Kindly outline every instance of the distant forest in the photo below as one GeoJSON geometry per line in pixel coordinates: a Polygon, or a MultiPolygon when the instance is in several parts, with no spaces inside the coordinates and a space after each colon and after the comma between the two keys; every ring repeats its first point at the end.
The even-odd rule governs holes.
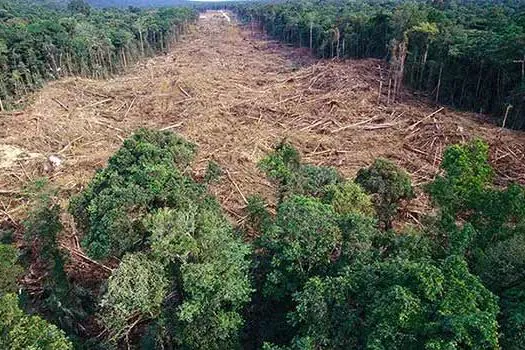
{"type": "Polygon", "coordinates": [[[95,7],[127,7],[131,6],[136,7],[163,7],[174,6],[187,5],[190,1],[182,0],[89,0],[88,3],[95,7]]]}

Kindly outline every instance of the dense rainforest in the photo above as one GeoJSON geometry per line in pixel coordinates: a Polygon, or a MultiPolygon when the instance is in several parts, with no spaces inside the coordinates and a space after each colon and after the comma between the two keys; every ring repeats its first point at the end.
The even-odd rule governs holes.
{"type": "Polygon", "coordinates": [[[28,186],[24,192],[32,208],[21,228],[15,232],[3,229],[0,247],[0,346],[4,349],[99,349],[126,348],[155,349],[446,349],[524,349],[525,325],[525,188],[515,184],[503,189],[492,184],[494,173],[488,162],[488,145],[478,140],[449,147],[443,155],[442,172],[424,189],[435,207],[418,226],[403,224],[399,214],[416,194],[407,173],[388,160],[380,159],[359,171],[354,179],[344,179],[334,168],[305,164],[292,144],[282,142],[258,164],[275,185],[277,201],[275,209],[258,196],[248,198],[247,215],[242,226],[232,225],[207,187],[222,178],[221,166],[211,161],[204,176],[196,177],[190,169],[198,148],[172,132],[142,129],[130,137],[82,191],[70,199],[67,210],[74,219],[85,253],[103,268],[104,274],[79,276],[67,267],[71,258],[60,246],[60,237],[66,229],[64,208],[59,205],[58,191],[41,179],[28,186]],[[30,283],[20,276],[34,273],[37,268],[41,277],[30,283]]]}
{"type": "Polygon", "coordinates": [[[437,102],[481,113],[492,114],[501,125],[517,129],[525,129],[525,4],[521,1],[438,1],[427,2],[372,1],[312,1],[307,0],[270,3],[242,3],[229,6],[245,20],[255,22],[271,36],[293,45],[310,48],[317,56],[328,58],[386,58],[390,63],[390,69],[382,75],[382,84],[395,95],[401,84],[423,92],[437,102]]]}
{"type": "Polygon", "coordinates": [[[125,67],[143,57],[168,50],[174,41],[187,29],[187,25],[196,19],[197,12],[187,7],[144,10],[138,8],[95,10],[82,0],[73,0],[65,6],[43,4],[38,6],[30,1],[0,1],[0,111],[19,106],[22,96],[41,87],[44,82],[68,76],[80,76],[94,78],[105,78],[122,71],[125,67]]]}

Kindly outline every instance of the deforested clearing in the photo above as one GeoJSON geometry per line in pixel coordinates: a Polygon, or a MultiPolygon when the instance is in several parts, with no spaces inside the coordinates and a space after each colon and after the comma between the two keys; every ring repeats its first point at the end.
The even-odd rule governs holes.
{"type": "MultiPolygon", "coordinates": [[[[306,49],[292,48],[268,39],[263,34],[227,21],[221,12],[208,12],[170,53],[140,63],[123,75],[106,81],[72,78],[51,83],[31,98],[32,102],[22,112],[2,114],[0,135],[3,144],[46,155],[58,154],[64,161],[51,180],[66,189],[79,189],[89,180],[96,169],[101,168],[126,137],[141,127],[168,129],[180,133],[200,146],[195,171],[204,173],[206,161],[214,160],[230,173],[213,189],[223,206],[236,221],[242,219],[243,197],[253,193],[264,193],[271,198],[272,191],[269,183],[257,169],[257,162],[277,143],[285,137],[298,147],[307,162],[335,167],[348,177],[377,157],[388,157],[407,169],[417,185],[429,182],[437,171],[445,145],[478,137],[488,141],[491,151],[491,159],[501,183],[512,181],[524,182],[525,141],[522,132],[501,129],[484,121],[482,116],[471,113],[461,113],[403,91],[398,101],[387,103],[386,87],[379,97],[379,77],[384,66],[382,61],[373,59],[355,60],[318,60],[311,57],[306,49]]],[[[36,178],[44,173],[44,160],[21,160],[8,169],[2,169],[1,190],[6,193],[16,190],[29,178],[36,178]]],[[[4,214],[16,209],[19,204],[16,199],[6,202],[4,214]]]]}
{"type": "MultiPolygon", "coordinates": [[[[46,342],[45,349],[297,349],[447,349],[452,348],[495,349],[521,345],[524,326],[523,264],[525,253],[525,140],[523,132],[509,130],[494,123],[497,118],[459,111],[439,104],[440,72],[434,98],[426,89],[418,92],[401,87],[403,71],[394,59],[343,59],[339,55],[339,28],[328,29],[332,46],[318,45],[323,57],[328,49],[333,59],[315,59],[312,18],[301,22],[302,32],[309,27],[310,49],[288,46],[295,17],[287,17],[289,3],[263,6],[256,21],[251,10],[197,11],[189,8],[150,10],[93,10],[82,0],[72,0],[62,14],[83,21],[74,28],[104,23],[109,30],[128,28],[131,41],[102,54],[86,40],[87,61],[82,53],[65,61],[80,63],[80,74],[70,65],[64,79],[44,72],[48,67],[43,59],[35,75],[53,81],[31,95],[40,85],[0,76],[11,90],[0,90],[8,107],[0,106],[0,272],[5,277],[0,286],[0,348],[26,348],[46,342]],[[130,27],[105,20],[125,12],[130,27]],[[24,109],[8,112],[9,108],[24,105],[24,109]]],[[[406,40],[388,47],[406,57],[406,40]]],[[[417,28],[432,33],[434,26],[423,21],[417,28]]],[[[7,36],[15,49],[17,35],[7,36]]],[[[17,65],[12,65],[12,76],[17,77],[17,65]]]]}

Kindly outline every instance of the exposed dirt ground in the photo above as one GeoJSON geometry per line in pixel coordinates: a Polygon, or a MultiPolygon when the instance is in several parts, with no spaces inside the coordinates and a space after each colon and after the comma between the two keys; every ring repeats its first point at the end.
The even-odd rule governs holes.
{"type": "MultiPolygon", "coordinates": [[[[417,185],[430,181],[436,173],[444,145],[481,136],[491,144],[492,160],[501,182],[518,181],[525,183],[525,133],[503,130],[486,122],[483,117],[439,107],[404,90],[398,101],[387,103],[387,89],[379,96],[379,81],[383,63],[378,60],[317,60],[309,56],[307,50],[287,47],[267,39],[261,34],[228,22],[221,13],[207,13],[184,39],[167,55],[154,58],[136,66],[125,74],[105,82],[73,78],[50,83],[36,95],[25,111],[0,115],[0,164],[0,184],[1,216],[7,220],[18,220],[25,213],[20,189],[28,180],[46,176],[66,194],[79,192],[97,169],[103,167],[109,157],[134,130],[141,127],[168,129],[180,133],[200,147],[195,169],[197,174],[203,174],[208,160],[213,159],[229,173],[212,189],[234,220],[242,221],[244,198],[258,192],[272,200],[274,190],[257,167],[257,162],[285,137],[299,148],[306,162],[337,167],[348,178],[360,168],[369,164],[377,157],[387,157],[406,168],[417,185]],[[63,161],[55,170],[47,159],[52,154],[63,161]],[[16,150],[13,160],[2,149],[16,150]]],[[[417,200],[410,217],[417,221],[417,200]]]]}

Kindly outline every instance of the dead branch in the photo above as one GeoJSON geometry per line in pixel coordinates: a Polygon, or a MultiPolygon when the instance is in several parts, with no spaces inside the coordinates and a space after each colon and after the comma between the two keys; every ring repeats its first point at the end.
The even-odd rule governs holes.
{"type": "Polygon", "coordinates": [[[126,118],[131,110],[137,98],[137,96],[135,96],[129,106],[123,118],[123,120],[126,119],[126,118]]]}
{"type": "Polygon", "coordinates": [[[430,118],[438,113],[444,109],[444,107],[440,107],[439,109],[435,111],[423,118],[417,122],[408,127],[409,130],[413,130],[420,124],[424,121],[430,118]]]}
{"type": "Polygon", "coordinates": [[[366,124],[375,120],[378,119],[378,116],[373,116],[372,118],[359,122],[345,126],[342,127],[334,130],[330,132],[333,134],[346,130],[352,128],[362,125],[366,124]]]}
{"type": "Polygon", "coordinates": [[[101,268],[108,272],[112,273],[113,271],[114,270],[92,259],[87,256],[82,252],[74,248],[69,247],[63,243],[61,243],[60,246],[72,254],[83,259],[88,262],[100,267],[101,268]]]}
{"type": "Polygon", "coordinates": [[[179,127],[183,125],[184,123],[185,122],[180,122],[175,124],[159,129],[160,131],[164,131],[179,127]]]}
{"type": "Polygon", "coordinates": [[[246,205],[248,202],[246,198],[235,181],[233,179],[230,174],[229,170],[226,170],[226,173],[228,178],[232,183],[241,196],[246,205]]]}
{"type": "Polygon", "coordinates": [[[187,96],[185,97],[191,98],[193,97],[180,86],[178,86],[181,92],[185,95],[187,96]]]}
{"type": "Polygon", "coordinates": [[[61,102],[57,99],[56,98],[52,98],[53,101],[55,102],[61,107],[65,110],[69,112],[69,107],[68,107],[61,102]]]}

